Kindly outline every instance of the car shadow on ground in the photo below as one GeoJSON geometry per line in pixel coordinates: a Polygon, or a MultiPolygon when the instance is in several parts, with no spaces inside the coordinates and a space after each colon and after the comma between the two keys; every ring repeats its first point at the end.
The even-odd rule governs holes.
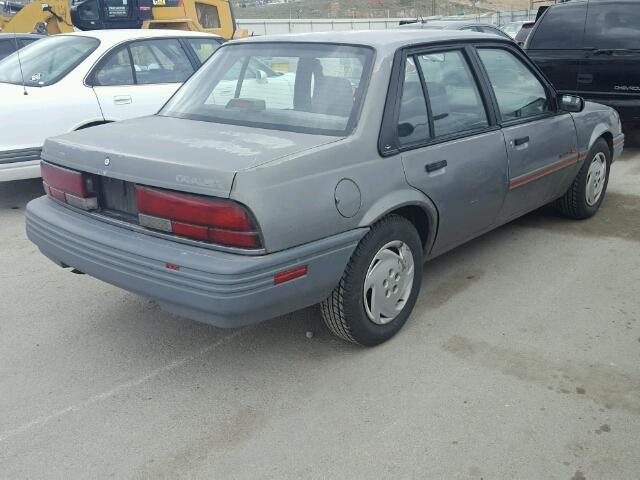
{"type": "Polygon", "coordinates": [[[41,179],[20,180],[5,182],[0,182],[0,210],[23,210],[29,201],[44,195],[44,193],[41,179]]]}
{"type": "MultiPolygon", "coordinates": [[[[543,207],[465,244],[427,263],[423,280],[423,288],[416,308],[431,310],[442,306],[483,277],[482,269],[469,267],[471,259],[508,241],[514,233],[524,228],[599,238],[613,237],[640,242],[640,197],[609,191],[598,215],[586,221],[575,221],[567,219],[550,207],[543,207]]],[[[106,317],[113,321],[102,330],[105,342],[110,335],[117,349],[120,335],[125,332],[127,338],[138,337],[142,345],[153,331],[157,341],[186,348],[190,337],[206,342],[214,342],[229,335],[229,331],[192,321],[162,312],[155,302],[130,294],[126,294],[118,301],[104,305],[106,317]],[[177,340],[174,335],[187,341],[177,340]]],[[[353,351],[345,343],[332,337],[322,323],[318,306],[312,306],[248,328],[259,335],[252,335],[252,341],[264,342],[257,337],[264,337],[265,345],[276,343],[280,345],[290,344],[294,350],[310,344],[309,339],[314,338],[313,345],[333,345],[326,353],[337,350],[353,351]]],[[[29,201],[42,195],[42,185],[39,179],[0,183],[0,209],[23,210],[29,201]]],[[[619,161],[627,161],[638,155],[638,147],[630,147],[619,161]]],[[[320,356],[324,355],[321,350],[313,349],[320,356]]]]}

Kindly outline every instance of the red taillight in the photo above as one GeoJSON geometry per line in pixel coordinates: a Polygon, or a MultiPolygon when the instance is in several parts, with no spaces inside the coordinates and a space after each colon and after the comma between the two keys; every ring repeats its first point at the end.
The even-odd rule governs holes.
{"type": "Polygon", "coordinates": [[[170,232],[180,236],[229,246],[245,248],[257,248],[261,246],[260,236],[254,223],[245,208],[231,201],[211,198],[156,189],[143,186],[136,186],[136,196],[140,224],[147,227],[170,232]]]}
{"type": "Polygon", "coordinates": [[[50,196],[78,208],[89,210],[97,208],[97,199],[92,178],[90,175],[60,167],[45,162],[41,162],[41,172],[45,193],[50,196]]]}
{"type": "Polygon", "coordinates": [[[209,198],[192,195],[159,190],[141,186],[136,186],[136,195],[138,208],[141,213],[168,218],[187,223],[201,225],[213,225],[219,228],[234,230],[251,230],[251,223],[244,209],[238,205],[227,201],[214,200],[209,198]]]}

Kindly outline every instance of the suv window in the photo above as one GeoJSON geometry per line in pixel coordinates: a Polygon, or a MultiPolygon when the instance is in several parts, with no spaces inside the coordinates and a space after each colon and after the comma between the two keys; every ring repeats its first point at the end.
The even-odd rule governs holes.
{"type": "Polygon", "coordinates": [[[455,50],[438,53],[422,54],[417,56],[418,62],[424,76],[433,124],[435,137],[454,134],[477,129],[488,126],[487,115],[476,84],[462,51],[455,50]]]}
{"type": "Polygon", "coordinates": [[[415,64],[414,57],[409,57],[406,62],[405,74],[401,96],[401,103],[398,121],[398,133],[399,141],[402,146],[416,142],[425,141],[430,137],[429,123],[426,102],[420,78],[415,64]]]}
{"type": "Polygon", "coordinates": [[[196,54],[201,63],[203,63],[216,51],[220,44],[217,40],[189,38],[185,40],[189,43],[189,44],[196,54]]]}
{"type": "Polygon", "coordinates": [[[503,49],[482,48],[478,50],[480,57],[489,77],[497,102],[503,122],[542,115],[551,111],[546,91],[542,83],[524,63],[512,53],[503,49]]]}
{"type": "Polygon", "coordinates": [[[137,84],[179,83],[184,81],[195,71],[179,41],[175,39],[155,39],[135,42],[131,43],[130,48],[137,84]]]}
{"type": "Polygon", "coordinates": [[[530,41],[528,49],[578,49],[582,48],[582,41],[585,28],[585,24],[587,4],[583,2],[571,2],[550,7],[544,15],[540,18],[539,23],[530,41]]]}
{"type": "Polygon", "coordinates": [[[108,55],[101,63],[94,72],[92,81],[93,85],[98,86],[131,85],[135,83],[134,80],[132,66],[128,49],[124,46],[111,51],[108,55]]]}
{"type": "Polygon", "coordinates": [[[607,2],[589,3],[585,35],[585,47],[590,47],[602,49],[640,49],[640,6],[635,2],[607,2]]]}

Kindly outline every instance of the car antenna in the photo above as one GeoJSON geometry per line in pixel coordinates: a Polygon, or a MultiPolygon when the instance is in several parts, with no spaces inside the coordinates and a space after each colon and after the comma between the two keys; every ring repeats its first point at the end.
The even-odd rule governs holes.
{"type": "Polygon", "coordinates": [[[15,42],[17,58],[18,60],[21,77],[22,84],[23,88],[23,95],[27,96],[28,94],[25,83],[24,75],[21,62],[20,53],[20,46],[18,43],[16,32],[15,31],[13,32],[14,38],[14,42],[15,42]]]}

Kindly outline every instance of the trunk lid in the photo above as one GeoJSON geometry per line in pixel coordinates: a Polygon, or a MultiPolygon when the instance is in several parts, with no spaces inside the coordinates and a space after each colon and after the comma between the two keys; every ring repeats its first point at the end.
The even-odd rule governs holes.
{"type": "Polygon", "coordinates": [[[221,197],[229,197],[236,172],[257,166],[314,147],[335,141],[336,137],[237,126],[158,116],[151,116],[94,127],[50,139],[45,142],[42,157],[47,161],[74,169],[129,182],[193,193],[221,197]]]}

